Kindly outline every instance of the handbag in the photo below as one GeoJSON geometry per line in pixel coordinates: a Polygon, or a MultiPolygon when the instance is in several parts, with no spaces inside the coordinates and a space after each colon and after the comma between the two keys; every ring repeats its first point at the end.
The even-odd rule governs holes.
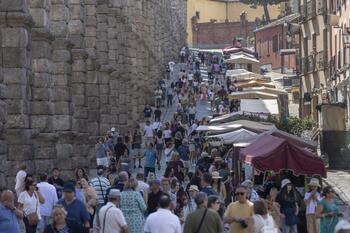
{"type": "Polygon", "coordinates": [[[200,224],[199,224],[197,229],[195,233],[199,233],[202,225],[204,221],[205,215],[206,217],[207,211],[209,209],[206,208],[201,219],[200,224]]]}
{"type": "Polygon", "coordinates": [[[35,225],[37,225],[39,221],[39,217],[37,213],[38,206],[38,202],[39,202],[37,197],[34,191],[34,195],[36,200],[36,208],[35,212],[33,212],[27,215],[26,217],[28,221],[28,224],[32,226],[35,225]]]}

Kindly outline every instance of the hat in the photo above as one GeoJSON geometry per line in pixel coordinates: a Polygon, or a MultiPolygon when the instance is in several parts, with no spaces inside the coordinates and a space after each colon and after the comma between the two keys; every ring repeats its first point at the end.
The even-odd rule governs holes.
{"type": "Polygon", "coordinates": [[[348,221],[344,220],[340,220],[335,227],[334,232],[335,233],[336,233],[341,230],[350,230],[350,223],[348,221]]]}
{"type": "Polygon", "coordinates": [[[64,183],[63,192],[68,192],[70,193],[75,192],[75,187],[73,183],[69,182],[65,184],[64,183]]]}
{"type": "Polygon", "coordinates": [[[204,150],[201,154],[201,157],[210,157],[208,153],[205,151],[204,150]]]}
{"type": "Polygon", "coordinates": [[[311,178],[310,182],[308,184],[309,186],[313,186],[320,187],[319,180],[316,178],[311,178]]]}
{"type": "Polygon", "coordinates": [[[110,131],[113,132],[117,131],[116,130],[115,127],[112,127],[110,131]]]}
{"type": "Polygon", "coordinates": [[[247,188],[253,188],[253,182],[250,180],[248,179],[244,181],[240,184],[243,186],[247,188]]]}
{"type": "Polygon", "coordinates": [[[199,192],[198,186],[196,185],[190,185],[189,191],[193,190],[199,192]]]}
{"type": "Polygon", "coordinates": [[[188,142],[188,140],[187,139],[183,139],[182,142],[183,144],[187,144],[188,142]]]}
{"type": "Polygon", "coordinates": [[[212,179],[221,179],[222,178],[219,173],[220,172],[215,171],[211,173],[212,179]]]}
{"type": "Polygon", "coordinates": [[[281,188],[282,188],[288,184],[291,184],[291,181],[288,179],[283,179],[281,182],[281,188]]]}
{"type": "Polygon", "coordinates": [[[111,189],[108,195],[109,199],[110,198],[120,197],[121,195],[121,193],[119,189],[111,189]]]}

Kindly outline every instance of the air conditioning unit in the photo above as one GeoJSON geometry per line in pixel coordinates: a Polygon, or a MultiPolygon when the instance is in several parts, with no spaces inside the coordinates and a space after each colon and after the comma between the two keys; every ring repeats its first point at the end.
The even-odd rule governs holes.
{"type": "Polygon", "coordinates": [[[330,26],[338,26],[339,21],[340,17],[340,16],[332,14],[327,14],[325,17],[325,25],[330,26]]]}

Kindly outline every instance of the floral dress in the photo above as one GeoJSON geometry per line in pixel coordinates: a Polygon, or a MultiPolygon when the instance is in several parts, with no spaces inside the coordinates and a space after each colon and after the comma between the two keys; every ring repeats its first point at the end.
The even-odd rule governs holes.
{"type": "Polygon", "coordinates": [[[144,232],[144,223],[145,225],[144,213],[147,207],[140,193],[136,191],[123,191],[121,194],[120,208],[126,220],[130,233],[140,233],[144,232]]]}

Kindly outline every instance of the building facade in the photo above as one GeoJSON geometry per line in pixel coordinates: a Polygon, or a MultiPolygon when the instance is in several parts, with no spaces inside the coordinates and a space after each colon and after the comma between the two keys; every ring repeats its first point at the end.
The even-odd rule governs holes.
{"type": "Polygon", "coordinates": [[[295,23],[299,16],[298,14],[293,14],[286,16],[260,28],[256,29],[254,33],[255,37],[255,51],[257,52],[259,60],[262,65],[269,66],[273,70],[279,69],[284,73],[287,69],[292,71],[296,69],[296,60],[295,51],[290,50],[292,49],[298,49],[299,45],[299,40],[297,35],[290,32],[290,27],[291,23],[295,23]],[[291,54],[283,54],[283,50],[289,49],[291,54]]]}
{"type": "MultiPolygon", "coordinates": [[[[240,21],[240,16],[242,12],[246,13],[248,25],[254,24],[257,18],[261,19],[264,13],[263,7],[259,6],[255,8],[242,3],[238,0],[187,0],[187,42],[189,46],[194,47],[199,44],[199,38],[204,37],[205,45],[203,42],[203,47],[207,47],[210,45],[214,45],[217,41],[209,39],[214,37],[207,36],[207,31],[210,29],[212,35],[225,36],[217,42],[224,44],[231,45],[233,37],[236,36],[228,33],[224,33],[225,28],[227,28],[231,26],[235,28],[240,21]],[[202,33],[201,29],[205,30],[202,33]]],[[[268,7],[271,20],[276,19],[280,13],[279,5],[272,5],[268,7]]]]}

